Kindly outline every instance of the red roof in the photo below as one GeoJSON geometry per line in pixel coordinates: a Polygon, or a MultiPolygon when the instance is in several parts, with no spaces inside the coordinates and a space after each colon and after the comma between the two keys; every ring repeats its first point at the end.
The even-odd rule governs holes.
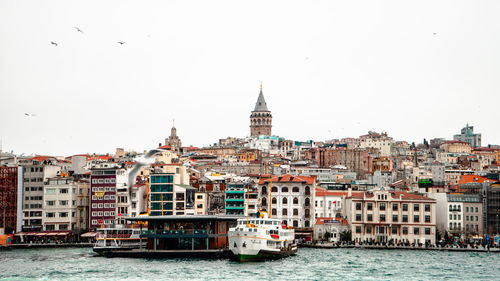
{"type": "Polygon", "coordinates": [[[171,149],[171,146],[169,145],[165,145],[157,147],[160,149],[164,149],[169,150],[171,149]]]}
{"type": "Polygon", "coordinates": [[[343,195],[347,196],[347,191],[329,191],[321,189],[316,188],[316,192],[315,195],[318,196],[343,196],[343,195]]]}
{"type": "Polygon", "coordinates": [[[348,225],[348,221],[345,219],[338,218],[326,217],[317,217],[316,220],[315,224],[318,225],[323,225],[326,223],[323,221],[337,221],[341,223],[343,225],[348,225]]]}
{"type": "Polygon", "coordinates": [[[297,182],[299,183],[304,182],[307,184],[312,184],[316,181],[316,176],[297,176],[287,174],[285,175],[279,176],[275,176],[271,179],[269,178],[261,178],[258,184],[262,184],[270,182],[272,179],[272,182],[277,182],[281,183],[288,182],[297,182]]]}

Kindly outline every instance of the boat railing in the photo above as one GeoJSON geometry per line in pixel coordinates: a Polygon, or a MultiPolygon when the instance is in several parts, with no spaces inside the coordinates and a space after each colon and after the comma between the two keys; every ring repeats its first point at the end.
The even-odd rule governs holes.
{"type": "Polygon", "coordinates": [[[185,234],[189,235],[196,234],[207,234],[210,232],[205,229],[173,229],[171,230],[157,230],[156,233],[152,230],[149,231],[149,234],[153,234],[172,235],[177,235],[181,234],[181,235],[185,234]]]}

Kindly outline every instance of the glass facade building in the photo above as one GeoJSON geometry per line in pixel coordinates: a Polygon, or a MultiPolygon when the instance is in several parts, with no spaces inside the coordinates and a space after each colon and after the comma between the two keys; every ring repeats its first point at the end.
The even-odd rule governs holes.
{"type": "Polygon", "coordinates": [[[173,204],[174,200],[173,196],[174,192],[174,174],[168,173],[158,173],[156,174],[151,174],[150,179],[149,195],[150,197],[150,216],[173,215],[173,204]]]}

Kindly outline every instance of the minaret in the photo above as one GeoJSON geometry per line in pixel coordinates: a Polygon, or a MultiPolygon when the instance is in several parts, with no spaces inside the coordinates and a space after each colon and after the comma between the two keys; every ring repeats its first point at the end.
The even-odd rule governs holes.
{"type": "Polygon", "coordinates": [[[257,137],[261,135],[265,135],[269,136],[272,135],[272,113],[268,110],[267,105],[265,101],[262,89],[262,81],[260,87],[260,91],[257,102],[254,109],[251,113],[250,120],[250,128],[252,137],[257,137]]]}

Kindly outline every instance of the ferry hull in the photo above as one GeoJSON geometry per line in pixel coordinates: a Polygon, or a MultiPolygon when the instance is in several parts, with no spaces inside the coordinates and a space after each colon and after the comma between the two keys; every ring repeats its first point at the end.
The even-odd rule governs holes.
{"type": "Polygon", "coordinates": [[[231,258],[232,259],[236,261],[242,262],[253,261],[276,260],[279,259],[286,257],[295,255],[297,251],[297,248],[292,248],[291,250],[273,251],[260,250],[257,254],[236,254],[232,253],[231,258]]]}

